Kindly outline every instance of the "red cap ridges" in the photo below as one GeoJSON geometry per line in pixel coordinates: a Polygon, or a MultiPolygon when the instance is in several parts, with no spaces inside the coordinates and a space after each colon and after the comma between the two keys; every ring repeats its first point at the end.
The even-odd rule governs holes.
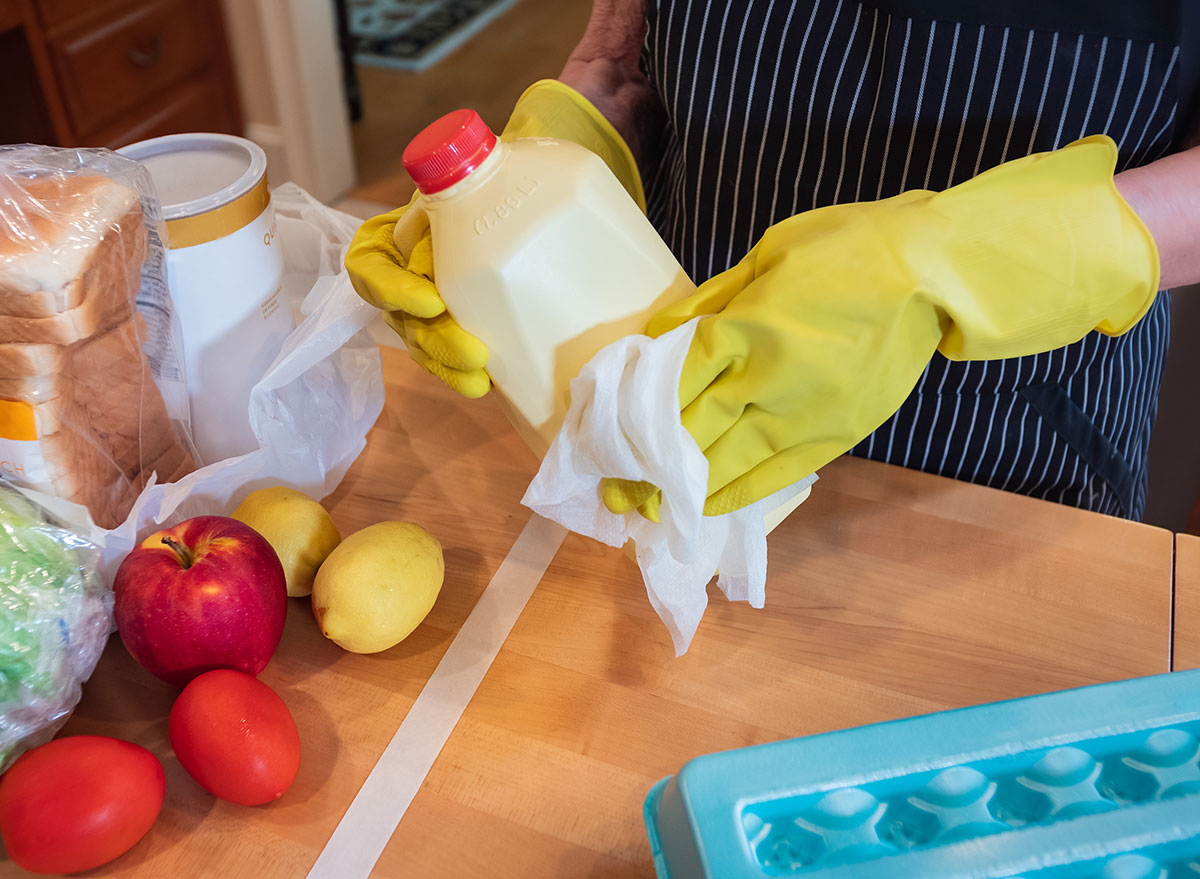
{"type": "Polygon", "coordinates": [[[414,137],[402,154],[402,163],[420,190],[427,194],[436,193],[463,179],[478,167],[497,145],[497,138],[476,111],[469,109],[459,109],[436,120],[414,137]]]}

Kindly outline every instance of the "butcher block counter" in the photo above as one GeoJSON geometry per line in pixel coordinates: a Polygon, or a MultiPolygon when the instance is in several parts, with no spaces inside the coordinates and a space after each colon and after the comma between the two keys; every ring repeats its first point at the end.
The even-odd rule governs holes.
{"type": "MultiPolygon", "coordinates": [[[[283,798],[266,807],[239,807],[211,798],[183,771],[167,744],[167,715],[176,692],[135,665],[114,636],[64,733],[116,735],[152,749],[167,770],[167,801],[155,827],[130,853],[90,875],[121,877],[205,876],[256,879],[307,876],[338,828],[342,845],[383,848],[374,877],[653,877],[642,802],[652,784],[702,753],[938,710],[1169,670],[1174,535],[1163,530],[849,457],[824,468],[809,500],[771,536],[766,608],[729,603],[715,589],[690,651],[677,659],[631,560],[618,551],[569,534],[552,559],[500,650],[394,831],[353,826],[342,818],[531,516],[518,502],[537,465],[492,400],[461,400],[414,366],[401,350],[383,349],[388,402],[364,452],[326,504],[343,535],[382,519],[412,520],[429,529],[445,547],[446,583],[429,618],[401,645],[378,655],[349,655],[320,635],[305,599],[291,599],[283,643],[261,678],[283,697],[297,721],[304,751],[299,776],[283,798]]],[[[1200,600],[1200,544],[1192,544],[1191,596],[1200,600]]],[[[438,686],[455,679],[456,668],[439,672],[438,686]]],[[[325,875],[357,875],[327,863],[325,875]]],[[[0,875],[25,875],[5,860],[0,875]]],[[[391,749],[392,770],[407,758],[391,749]]]]}
{"type": "Polygon", "coordinates": [[[1174,643],[1173,668],[1178,669],[1200,668],[1200,537],[1180,533],[1176,539],[1174,643]]]}

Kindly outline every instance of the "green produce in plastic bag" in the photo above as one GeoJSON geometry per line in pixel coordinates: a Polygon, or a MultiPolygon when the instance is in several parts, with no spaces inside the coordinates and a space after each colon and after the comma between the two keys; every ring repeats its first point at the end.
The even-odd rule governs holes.
{"type": "Polygon", "coordinates": [[[0,482],[0,771],[25,749],[51,738],[79,701],[82,684],[93,670],[111,630],[111,594],[97,576],[98,548],[82,538],[53,524],[48,516],[16,490],[0,482]]]}

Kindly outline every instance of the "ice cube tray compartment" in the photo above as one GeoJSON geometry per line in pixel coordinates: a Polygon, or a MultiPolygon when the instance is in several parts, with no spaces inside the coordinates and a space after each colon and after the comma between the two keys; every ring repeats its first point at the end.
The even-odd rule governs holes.
{"type": "Polygon", "coordinates": [[[953,876],[999,879],[1134,879],[1148,877],[1200,879],[1200,671],[1172,674],[1075,690],[786,741],[698,758],[654,788],[646,804],[646,820],[660,878],[717,877],[953,876]]]}

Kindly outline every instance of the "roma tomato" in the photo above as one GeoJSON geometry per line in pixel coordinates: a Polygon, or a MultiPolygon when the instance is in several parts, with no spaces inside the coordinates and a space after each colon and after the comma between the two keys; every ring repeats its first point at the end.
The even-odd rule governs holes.
{"type": "Polygon", "coordinates": [[[150,751],[128,742],[107,737],[82,735],[58,739],[24,753],[0,779],[0,831],[11,860],[28,871],[40,873],[70,873],[91,869],[113,860],[134,846],[154,824],[164,800],[165,777],[162,765],[150,751]]]}
{"type": "Polygon", "coordinates": [[[182,766],[203,787],[218,798],[242,805],[260,805],[279,798],[292,783],[297,773],[300,759],[300,741],[296,725],[284,702],[267,685],[244,673],[220,668],[195,677],[184,689],[171,709],[168,729],[170,741],[182,766]]]}

